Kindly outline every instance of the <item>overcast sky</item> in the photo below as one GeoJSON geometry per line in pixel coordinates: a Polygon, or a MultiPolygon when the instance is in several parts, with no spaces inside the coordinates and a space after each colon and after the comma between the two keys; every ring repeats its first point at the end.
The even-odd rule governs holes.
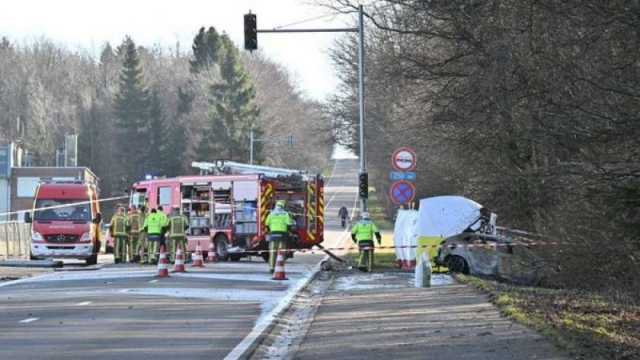
{"type": "MultiPolygon", "coordinates": [[[[328,10],[314,5],[311,0],[102,0],[3,0],[0,9],[0,36],[4,35],[13,40],[24,41],[43,36],[72,49],[85,48],[96,53],[103,43],[107,41],[118,45],[127,33],[140,45],[150,45],[157,43],[167,46],[174,46],[179,40],[183,51],[190,49],[192,39],[199,27],[213,25],[220,31],[226,31],[239,46],[243,46],[243,14],[249,10],[257,14],[258,28],[272,28],[328,14],[328,10]]],[[[334,71],[328,59],[327,52],[338,35],[331,33],[318,34],[259,34],[259,47],[271,58],[285,65],[299,82],[300,88],[310,96],[322,100],[334,90],[336,83],[334,71]]],[[[315,20],[292,27],[342,27],[350,20],[349,16],[341,15],[315,20]]]]}

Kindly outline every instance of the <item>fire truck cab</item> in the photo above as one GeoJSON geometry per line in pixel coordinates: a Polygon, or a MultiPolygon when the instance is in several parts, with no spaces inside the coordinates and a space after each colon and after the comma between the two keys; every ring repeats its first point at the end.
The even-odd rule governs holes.
{"type": "Polygon", "coordinates": [[[161,207],[168,214],[176,208],[189,219],[189,227],[187,231],[188,251],[194,251],[198,243],[206,253],[210,244],[214,244],[218,258],[236,261],[245,256],[260,255],[264,258],[268,257],[266,240],[267,230],[264,222],[277,200],[285,200],[287,209],[295,220],[296,224],[291,245],[296,248],[309,248],[323,241],[323,179],[319,176],[309,176],[297,171],[226,162],[223,166],[210,163],[193,163],[201,171],[202,175],[148,180],[135,183],[132,187],[130,204],[139,208],[143,206],[149,209],[161,207]],[[206,174],[214,169],[216,174],[206,174]]]}

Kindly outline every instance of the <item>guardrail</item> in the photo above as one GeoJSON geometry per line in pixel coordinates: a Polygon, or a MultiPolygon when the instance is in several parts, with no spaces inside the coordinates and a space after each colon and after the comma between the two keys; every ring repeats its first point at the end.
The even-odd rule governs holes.
{"type": "Polygon", "coordinates": [[[0,259],[27,259],[30,257],[31,239],[31,229],[30,224],[19,222],[4,222],[0,224],[0,259]]]}

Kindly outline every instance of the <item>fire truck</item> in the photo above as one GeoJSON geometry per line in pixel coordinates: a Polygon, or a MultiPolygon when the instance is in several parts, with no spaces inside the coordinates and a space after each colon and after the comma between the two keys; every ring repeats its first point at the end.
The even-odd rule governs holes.
{"type": "Polygon", "coordinates": [[[158,179],[150,179],[133,184],[130,196],[130,205],[150,209],[162,207],[164,212],[168,214],[175,208],[179,208],[181,213],[189,219],[187,234],[189,252],[194,252],[198,244],[206,254],[212,243],[219,259],[237,261],[243,257],[254,255],[268,259],[265,221],[277,200],[285,200],[287,209],[295,220],[296,225],[291,238],[291,246],[302,249],[311,247],[323,241],[324,220],[323,179],[318,175],[309,175],[301,171],[245,164],[227,161],[220,161],[215,163],[194,162],[192,166],[200,171],[200,175],[158,179]]]}

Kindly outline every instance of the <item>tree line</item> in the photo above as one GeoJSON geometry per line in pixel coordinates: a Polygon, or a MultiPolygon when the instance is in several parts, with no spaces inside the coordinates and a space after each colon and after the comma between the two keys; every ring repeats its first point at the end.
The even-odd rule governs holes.
{"type": "Polygon", "coordinates": [[[66,134],[78,134],[79,165],[89,167],[100,177],[103,194],[118,193],[146,175],[173,176],[192,173],[191,162],[223,159],[244,162],[249,160],[249,135],[252,129],[256,137],[255,156],[258,163],[283,167],[299,168],[319,172],[327,165],[331,151],[330,122],[318,102],[307,97],[290,78],[286,70],[260,53],[244,54],[233,43],[227,34],[218,32],[214,27],[203,27],[195,34],[190,51],[181,50],[179,43],[172,47],[138,45],[129,35],[118,45],[104,44],[98,57],[83,49],[74,51],[43,38],[24,44],[15,43],[5,37],[0,41],[0,141],[20,141],[32,156],[34,165],[51,166],[55,164],[55,149],[61,145],[66,134]],[[270,140],[291,135],[296,139],[294,147],[270,140]]]}
{"type": "MultiPolygon", "coordinates": [[[[419,197],[452,194],[466,195],[498,213],[501,224],[542,234],[551,244],[536,247],[536,251],[545,261],[545,285],[620,290],[640,292],[640,94],[640,4],[636,1],[546,0],[542,1],[490,0],[383,0],[367,5],[366,52],[366,134],[368,162],[376,187],[384,193],[388,188],[389,156],[395,146],[404,145],[417,149],[419,161],[417,170],[419,197]]],[[[341,77],[340,90],[327,105],[335,120],[339,141],[357,149],[356,66],[356,37],[347,35],[337,42],[331,55],[341,77]]],[[[326,1],[326,5],[340,12],[353,12],[358,2],[347,0],[326,1]]]]}

